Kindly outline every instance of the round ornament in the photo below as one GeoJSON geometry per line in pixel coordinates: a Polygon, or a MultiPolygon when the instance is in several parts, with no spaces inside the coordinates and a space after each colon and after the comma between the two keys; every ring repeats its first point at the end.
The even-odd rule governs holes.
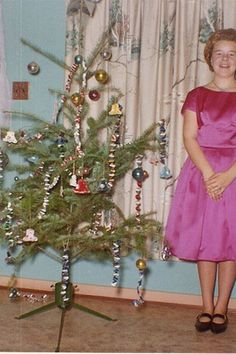
{"type": "Polygon", "coordinates": [[[144,175],[144,179],[147,179],[149,177],[149,173],[145,170],[143,171],[144,175]]]}
{"type": "Polygon", "coordinates": [[[74,59],[75,64],[79,64],[77,65],[82,64],[83,60],[83,57],[80,55],[76,55],[74,59]]]}
{"type": "Polygon", "coordinates": [[[112,55],[112,53],[110,49],[108,48],[104,49],[101,53],[100,51],[100,54],[102,58],[102,59],[107,61],[111,59],[112,55]]]}
{"type": "Polygon", "coordinates": [[[95,78],[99,83],[103,84],[107,83],[107,82],[109,78],[109,77],[106,71],[105,71],[101,69],[99,71],[98,69],[95,73],[95,78]]]}
{"type": "Polygon", "coordinates": [[[141,182],[144,180],[144,170],[140,167],[135,168],[132,172],[132,176],[136,181],[141,182]]]}
{"type": "Polygon", "coordinates": [[[90,173],[90,168],[88,166],[84,166],[83,169],[83,173],[82,171],[83,177],[88,177],[90,173]]]}
{"type": "Polygon", "coordinates": [[[90,90],[88,94],[89,98],[94,101],[95,101],[99,100],[100,96],[100,93],[96,90],[90,90]]]}
{"type": "Polygon", "coordinates": [[[27,68],[28,72],[32,75],[35,75],[39,73],[40,69],[39,65],[35,62],[34,61],[30,62],[27,66],[27,68]]]}
{"type": "Polygon", "coordinates": [[[140,258],[140,260],[139,258],[136,262],[136,267],[140,270],[144,270],[146,267],[146,261],[145,260],[140,258]]]}
{"type": "Polygon", "coordinates": [[[78,106],[83,104],[84,102],[84,96],[77,92],[73,94],[72,93],[71,100],[75,106],[78,106]]]}
{"type": "Polygon", "coordinates": [[[104,179],[100,182],[99,187],[99,191],[102,192],[106,192],[110,191],[110,188],[108,182],[104,179]]]}

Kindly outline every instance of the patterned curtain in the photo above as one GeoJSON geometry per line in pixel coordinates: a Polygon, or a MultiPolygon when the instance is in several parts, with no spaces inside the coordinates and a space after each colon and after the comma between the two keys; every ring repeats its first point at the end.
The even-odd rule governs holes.
{"type": "MultiPolygon", "coordinates": [[[[66,59],[68,66],[72,64],[76,54],[89,55],[97,43],[101,34],[112,20],[115,24],[110,41],[110,48],[112,52],[111,60],[101,62],[99,67],[107,71],[112,78],[108,88],[99,101],[91,103],[91,115],[97,116],[97,112],[105,107],[112,93],[110,88],[114,86],[120,88],[124,95],[122,103],[126,117],[125,124],[125,142],[129,142],[140,134],[154,122],[159,122],[166,129],[167,137],[165,144],[167,155],[163,164],[159,154],[146,154],[143,168],[148,171],[149,177],[144,184],[142,201],[143,205],[143,212],[156,211],[156,218],[165,223],[176,181],[186,155],[182,140],[182,121],[180,110],[187,92],[196,86],[207,83],[211,78],[208,68],[204,62],[203,51],[206,40],[213,31],[220,28],[234,27],[235,22],[236,0],[84,0],[80,12],[81,0],[66,0],[68,5],[67,18],[66,59]],[[81,35],[86,34],[86,41],[82,48],[81,35]]],[[[118,186],[116,196],[119,204],[126,214],[134,213],[135,204],[135,182],[132,178],[131,173],[126,176],[124,183],[118,186]]],[[[90,86],[95,85],[91,78],[90,86]]]]}
{"type": "Polygon", "coordinates": [[[2,0],[0,0],[0,85],[1,89],[0,100],[0,127],[6,126],[9,122],[8,115],[4,114],[3,111],[6,110],[10,110],[11,104],[11,99],[10,86],[7,78],[6,69],[5,47],[4,40],[4,32],[2,16],[2,0]]]}

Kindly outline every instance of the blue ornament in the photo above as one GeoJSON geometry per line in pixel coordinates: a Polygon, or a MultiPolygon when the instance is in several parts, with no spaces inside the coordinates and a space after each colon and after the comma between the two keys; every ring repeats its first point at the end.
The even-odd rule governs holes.
{"type": "Polygon", "coordinates": [[[64,144],[68,142],[68,140],[66,139],[64,135],[66,135],[62,132],[58,138],[57,138],[55,142],[57,143],[58,147],[60,147],[64,145],[64,144]]]}
{"type": "Polygon", "coordinates": [[[132,176],[136,181],[141,182],[145,179],[144,174],[144,170],[140,167],[135,168],[132,172],[132,176]]]}
{"type": "Polygon", "coordinates": [[[80,55],[76,55],[74,59],[76,65],[77,64],[82,64],[83,60],[83,57],[80,55]]]}
{"type": "Polygon", "coordinates": [[[33,155],[33,156],[26,158],[26,161],[30,162],[28,163],[36,164],[37,163],[39,158],[38,157],[33,155]]]}
{"type": "Polygon", "coordinates": [[[160,172],[160,178],[163,179],[170,179],[172,177],[171,173],[169,169],[166,165],[164,165],[160,172]]]}

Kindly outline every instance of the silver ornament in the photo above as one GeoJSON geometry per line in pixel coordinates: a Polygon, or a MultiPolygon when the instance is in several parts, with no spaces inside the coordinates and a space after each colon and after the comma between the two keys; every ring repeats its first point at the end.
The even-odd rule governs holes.
{"type": "Polygon", "coordinates": [[[112,55],[112,53],[110,49],[108,48],[104,49],[101,53],[100,51],[100,55],[102,59],[107,61],[111,59],[112,55]]]}
{"type": "Polygon", "coordinates": [[[168,246],[166,245],[165,244],[160,254],[160,256],[161,260],[165,261],[169,259],[171,256],[171,252],[168,246]]]}
{"type": "Polygon", "coordinates": [[[15,298],[20,297],[20,291],[19,293],[18,289],[14,288],[11,288],[9,292],[9,298],[12,299],[17,299],[15,298]]]}
{"type": "Polygon", "coordinates": [[[34,61],[30,62],[27,66],[27,68],[28,72],[32,75],[35,75],[39,73],[40,69],[39,65],[35,62],[34,61]]]}

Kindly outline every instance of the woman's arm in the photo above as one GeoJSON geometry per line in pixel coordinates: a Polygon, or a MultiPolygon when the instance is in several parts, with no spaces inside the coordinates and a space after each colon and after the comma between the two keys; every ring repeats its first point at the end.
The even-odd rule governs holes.
{"type": "Polygon", "coordinates": [[[197,141],[197,135],[198,129],[197,118],[196,113],[192,111],[186,110],[184,112],[183,139],[185,148],[189,156],[193,162],[202,174],[204,180],[206,180],[214,174],[214,170],[213,169],[207,160],[197,141]]]}
{"type": "Polygon", "coordinates": [[[206,190],[208,194],[213,200],[217,200],[221,197],[223,190],[220,188],[216,187],[217,182],[214,178],[216,175],[212,167],[206,158],[198,142],[197,143],[197,138],[198,126],[196,113],[192,111],[186,110],[183,115],[184,115],[183,138],[185,148],[189,156],[195,165],[200,171],[203,177],[203,180],[205,184],[206,190]]]}

